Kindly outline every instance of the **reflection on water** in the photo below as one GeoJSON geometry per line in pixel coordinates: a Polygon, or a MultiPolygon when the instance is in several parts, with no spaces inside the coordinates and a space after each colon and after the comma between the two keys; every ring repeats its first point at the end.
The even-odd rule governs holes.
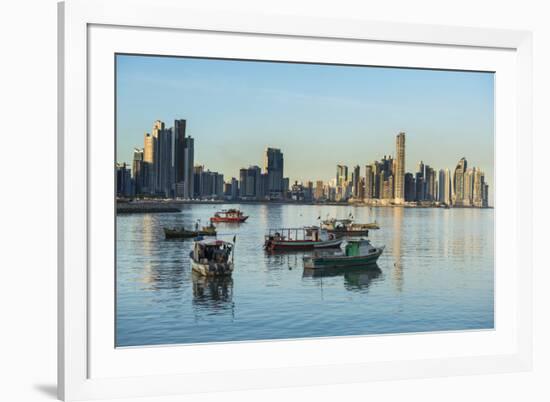
{"type": "Polygon", "coordinates": [[[382,275],[382,271],[376,263],[361,267],[337,268],[303,269],[303,278],[315,279],[321,287],[324,278],[335,277],[340,276],[344,278],[343,284],[345,289],[349,291],[364,291],[368,289],[372,282],[382,275]]]}
{"type": "Polygon", "coordinates": [[[233,292],[233,280],[231,276],[209,277],[205,277],[192,272],[193,298],[193,304],[198,309],[196,313],[200,315],[200,311],[206,311],[210,314],[222,314],[229,311],[233,316],[234,311],[233,292]]]}
{"type": "MultiPolygon", "coordinates": [[[[245,224],[218,224],[219,238],[230,240],[236,235],[235,270],[230,278],[204,278],[191,273],[189,257],[193,240],[168,241],[164,239],[163,226],[191,226],[199,219],[204,223],[217,210],[228,206],[186,205],[181,213],[121,215],[117,217],[117,304],[116,341],[118,346],[248,340],[493,328],[493,210],[377,208],[342,206],[274,205],[246,204],[237,206],[251,217],[245,224]],[[347,217],[350,213],[360,222],[378,221],[382,229],[369,231],[369,237],[374,246],[387,246],[375,265],[331,270],[303,270],[303,257],[314,252],[265,252],[262,247],[265,233],[269,227],[297,227],[314,224],[318,216],[347,217]]],[[[335,254],[339,249],[315,250],[315,254],[335,254]]]]}

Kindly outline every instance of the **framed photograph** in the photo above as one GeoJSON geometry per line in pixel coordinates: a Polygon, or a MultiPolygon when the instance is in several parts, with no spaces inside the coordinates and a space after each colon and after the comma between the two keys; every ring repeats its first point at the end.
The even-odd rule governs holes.
{"type": "Polygon", "coordinates": [[[145,396],[526,370],[531,368],[531,34],[527,32],[269,15],[245,15],[186,8],[178,1],[71,0],[59,4],[59,397],[65,400],[145,396]]]}

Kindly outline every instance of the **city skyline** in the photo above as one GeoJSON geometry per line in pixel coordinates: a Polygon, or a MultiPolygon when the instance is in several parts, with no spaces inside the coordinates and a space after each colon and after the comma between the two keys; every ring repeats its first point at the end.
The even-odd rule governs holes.
{"type": "Polygon", "coordinates": [[[355,165],[350,176],[347,165],[337,164],[335,177],[329,181],[320,180],[303,182],[291,181],[284,173],[284,153],[278,148],[265,147],[262,167],[253,164],[240,168],[238,178],[211,170],[203,165],[194,165],[194,139],[186,135],[186,119],[176,119],[172,128],[166,128],[165,123],[158,120],[154,122],[152,133],[144,133],[143,148],[134,148],[134,158],[130,169],[125,163],[116,164],[117,196],[159,196],[171,198],[200,200],[209,199],[232,201],[241,200],[272,201],[341,202],[363,203],[369,205],[385,205],[483,207],[489,207],[489,186],[483,170],[477,167],[468,167],[467,159],[463,157],[459,160],[453,172],[446,168],[435,169],[422,161],[418,162],[416,171],[412,174],[404,169],[406,158],[406,132],[399,132],[395,138],[395,158],[390,154],[364,165],[364,176],[360,165],[355,165]]]}
{"type": "Polygon", "coordinates": [[[131,164],[133,147],[140,146],[145,131],[150,131],[150,115],[170,123],[176,118],[187,119],[187,133],[202,144],[194,162],[231,177],[237,177],[239,169],[244,165],[241,155],[246,155],[246,164],[263,166],[263,153],[266,147],[285,149],[285,169],[292,182],[334,178],[334,165],[363,166],[386,155],[394,153],[394,133],[406,131],[409,141],[405,166],[405,172],[415,172],[415,166],[421,160],[434,167],[452,170],[459,159],[465,155],[483,169],[492,194],[493,188],[493,76],[489,73],[460,72],[257,62],[133,56],[117,56],[117,161],[131,164]]]}

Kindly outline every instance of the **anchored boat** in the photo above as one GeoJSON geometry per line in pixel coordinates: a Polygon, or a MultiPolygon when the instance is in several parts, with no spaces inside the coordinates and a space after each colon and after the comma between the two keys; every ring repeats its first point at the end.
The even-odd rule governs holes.
{"type": "Polygon", "coordinates": [[[236,209],[227,209],[229,210],[224,210],[216,212],[214,216],[210,218],[210,222],[221,222],[238,223],[245,222],[248,218],[248,216],[245,216],[240,210],[236,209]]]}
{"type": "Polygon", "coordinates": [[[209,226],[205,226],[198,230],[187,230],[183,227],[176,228],[178,227],[172,228],[164,227],[165,239],[184,238],[194,238],[198,236],[216,236],[217,233],[214,225],[210,224],[209,226]]]}
{"type": "Polygon", "coordinates": [[[379,225],[375,222],[371,223],[363,223],[365,224],[356,223],[351,219],[341,219],[331,218],[333,219],[328,219],[321,222],[321,227],[325,229],[330,233],[334,233],[337,237],[352,236],[368,236],[368,231],[374,229],[380,229],[379,225]]]}
{"type": "Polygon", "coordinates": [[[268,233],[265,237],[264,248],[269,251],[280,250],[306,250],[328,248],[339,247],[342,241],[333,234],[328,233],[327,230],[313,226],[314,227],[292,228],[270,229],[268,233]]]}
{"type": "Polygon", "coordinates": [[[231,275],[233,268],[233,257],[232,253],[234,244],[229,242],[213,239],[195,241],[193,252],[190,253],[192,270],[198,274],[205,276],[220,276],[231,275]]]}
{"type": "Polygon", "coordinates": [[[315,255],[303,257],[304,268],[314,269],[321,268],[352,267],[365,266],[376,263],[377,260],[384,250],[385,246],[377,247],[372,246],[372,245],[368,239],[347,240],[344,250],[342,252],[329,255],[315,255]]]}

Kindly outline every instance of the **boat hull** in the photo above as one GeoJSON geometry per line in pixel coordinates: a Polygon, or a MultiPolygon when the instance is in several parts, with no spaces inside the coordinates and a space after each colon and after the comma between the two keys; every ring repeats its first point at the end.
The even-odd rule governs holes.
{"type": "Polygon", "coordinates": [[[248,216],[244,216],[242,217],[235,218],[219,217],[212,217],[211,216],[210,221],[214,223],[224,223],[222,222],[229,223],[240,223],[245,222],[248,218],[248,216]]]}
{"type": "Polygon", "coordinates": [[[266,249],[271,250],[310,250],[328,248],[335,248],[341,246],[342,240],[340,239],[335,239],[331,240],[314,242],[316,241],[284,241],[270,240],[266,245],[266,249]]]}
{"type": "Polygon", "coordinates": [[[216,231],[180,231],[174,230],[164,229],[165,237],[168,239],[178,239],[194,238],[198,236],[216,236],[216,231]]]}
{"type": "Polygon", "coordinates": [[[384,248],[377,249],[377,250],[377,251],[367,255],[361,256],[330,256],[308,257],[304,257],[304,268],[312,269],[327,268],[337,268],[356,267],[370,265],[376,263],[384,248]]]}
{"type": "Polygon", "coordinates": [[[233,262],[221,263],[212,263],[214,262],[204,263],[197,262],[191,259],[192,271],[200,275],[205,276],[227,276],[232,274],[233,268],[233,262]]]}
{"type": "Polygon", "coordinates": [[[370,230],[328,230],[328,233],[334,234],[337,237],[354,237],[367,236],[370,230]]]}

